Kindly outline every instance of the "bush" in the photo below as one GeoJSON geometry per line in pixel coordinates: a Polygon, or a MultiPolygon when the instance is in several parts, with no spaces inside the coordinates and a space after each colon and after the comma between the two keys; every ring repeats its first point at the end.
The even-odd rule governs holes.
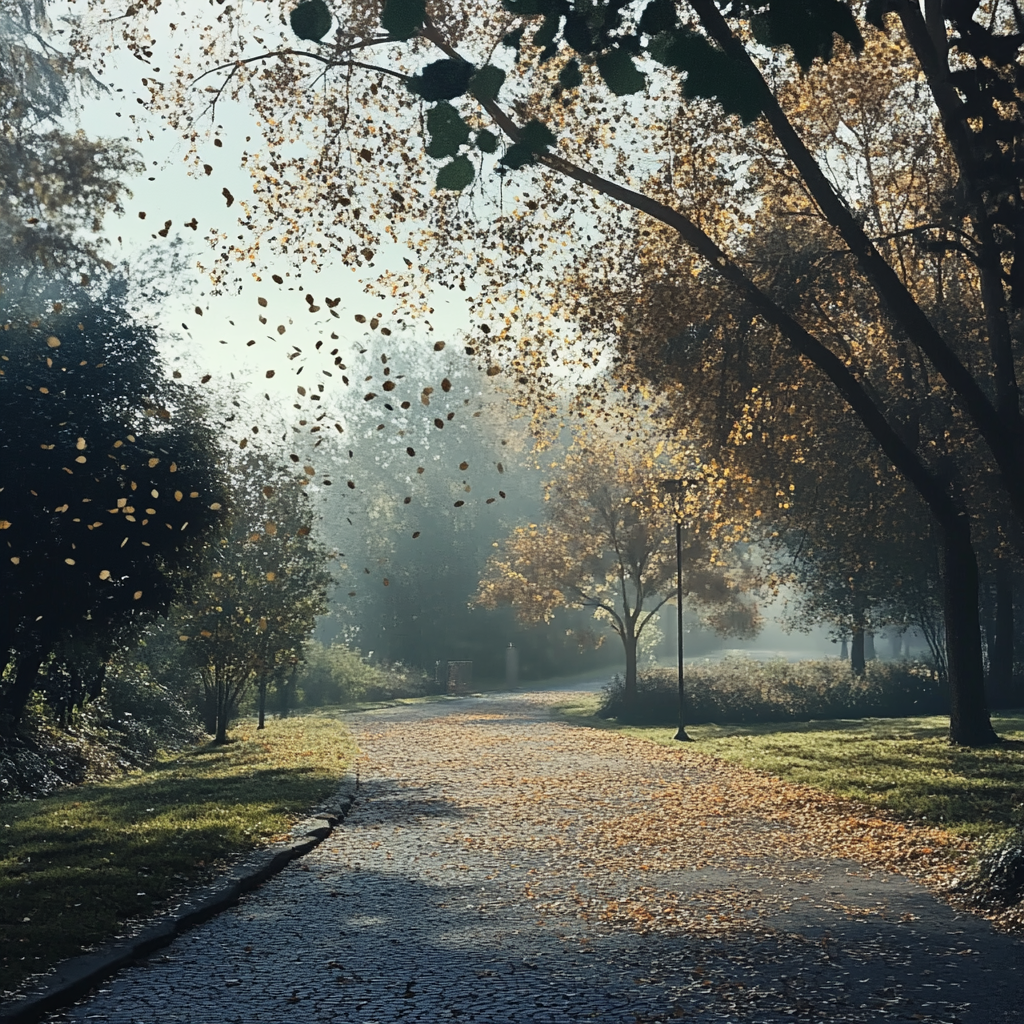
{"type": "Polygon", "coordinates": [[[359,652],[342,644],[333,644],[328,647],[314,641],[307,647],[305,660],[298,679],[303,705],[312,707],[418,696],[427,692],[427,676],[422,672],[399,663],[385,663],[375,666],[366,663],[359,652]]]}
{"type": "MultiPolygon", "coordinates": [[[[778,660],[761,663],[741,656],[727,658],[717,664],[688,667],[685,682],[686,697],[685,720],[688,724],[805,721],[816,719],[915,716],[948,713],[948,698],[929,667],[923,664],[870,662],[863,677],[854,676],[848,663],[837,660],[791,663],[778,660]]],[[[628,724],[669,726],[678,722],[678,691],[676,670],[654,669],[638,675],[638,698],[634,707],[626,707],[623,681],[618,678],[605,689],[598,715],[628,724]]]]}
{"type": "Polygon", "coordinates": [[[993,845],[982,854],[967,878],[954,884],[954,889],[967,898],[973,905],[989,908],[1005,908],[1021,902],[1024,897],[1024,831],[1018,829],[1016,834],[993,845]]]}
{"type": "Polygon", "coordinates": [[[149,764],[160,749],[178,749],[196,740],[201,733],[196,712],[187,699],[154,680],[143,663],[117,659],[107,667],[102,695],[63,715],[56,712],[38,692],[28,704],[22,729],[18,733],[0,735],[0,802],[48,795],[63,787],[98,778],[105,778],[149,764]]]}

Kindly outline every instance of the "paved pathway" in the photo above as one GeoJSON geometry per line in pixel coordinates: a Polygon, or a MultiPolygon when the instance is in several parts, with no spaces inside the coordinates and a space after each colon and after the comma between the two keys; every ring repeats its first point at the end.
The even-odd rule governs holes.
{"type": "Polygon", "coordinates": [[[820,853],[837,826],[821,809],[765,811],[765,783],[720,762],[550,720],[542,694],[396,708],[352,717],[363,752],[361,795],[346,824],[318,849],[224,914],[180,939],[151,961],[123,973],[92,998],[52,1020],[156,1024],[175,1022],[464,1022],[468,1024],[688,1021],[918,1021],[993,1024],[1021,1020],[1024,944],[954,911],[905,878],[820,853]]]}

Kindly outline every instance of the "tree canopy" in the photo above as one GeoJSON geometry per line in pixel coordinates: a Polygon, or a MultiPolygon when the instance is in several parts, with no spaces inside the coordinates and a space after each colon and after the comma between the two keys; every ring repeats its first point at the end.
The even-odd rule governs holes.
{"type": "MultiPolygon", "coordinates": [[[[666,602],[677,598],[674,517],[684,513],[666,505],[663,483],[673,472],[671,462],[650,445],[620,446],[598,435],[580,439],[562,462],[551,466],[555,473],[546,486],[543,522],[517,527],[489,559],[475,602],[486,608],[509,603],[523,622],[547,622],[559,608],[585,608],[622,640],[625,657],[625,687],[628,700],[636,695],[638,641],[666,602]]],[[[735,552],[725,554],[695,517],[688,521],[682,553],[684,598],[701,610],[708,624],[723,634],[752,635],[759,621],[755,602],[743,596],[744,570],[735,552]]]]}
{"type": "Polygon", "coordinates": [[[3,481],[0,495],[1,586],[9,603],[0,628],[0,644],[6,668],[0,703],[4,717],[18,722],[42,661],[67,645],[85,642],[101,663],[148,619],[166,611],[182,585],[181,574],[221,515],[223,494],[216,465],[218,448],[193,394],[161,376],[154,332],[118,308],[97,302],[81,309],[64,308],[36,321],[7,320],[0,335],[3,481]]]}
{"type": "MultiPolygon", "coordinates": [[[[220,280],[271,240],[314,265],[340,260],[364,274],[370,294],[413,312],[421,302],[423,280],[465,288],[478,331],[471,346],[488,364],[540,393],[564,383],[563,360],[591,372],[611,358],[606,330],[563,341],[594,302],[597,287],[635,257],[603,201],[611,200],[675,234],[770,333],[829,382],[934,516],[942,553],[954,741],[983,742],[993,737],[984,703],[974,519],[993,507],[972,479],[959,480],[927,437],[906,429],[906,391],[928,412],[949,409],[1003,502],[994,511],[1008,537],[1019,533],[1024,514],[1024,439],[1015,363],[1024,266],[1019,228],[1019,12],[1012,2],[920,5],[907,0],[814,4],[654,0],[636,7],[571,0],[509,0],[501,7],[389,0],[381,10],[307,0],[279,28],[231,8],[205,28],[202,71],[182,58],[173,82],[153,85],[154,106],[197,141],[195,116],[230,95],[250,101],[262,125],[261,151],[245,154],[255,186],[241,245],[218,238],[220,280]],[[781,215],[843,269],[859,299],[838,316],[836,302],[808,312],[809,275],[785,282],[760,271],[750,254],[764,248],[781,215]],[[869,145],[847,146],[837,167],[832,139],[868,136],[857,109],[868,85],[896,111],[869,145]],[[903,160],[885,194],[900,217],[878,216],[872,181],[881,143],[903,160]],[[832,87],[831,103],[807,102],[812,80],[832,87]],[[404,269],[387,258],[395,241],[409,248],[404,269]],[[931,284],[920,269],[938,261],[950,269],[931,284]],[[320,138],[303,153],[293,144],[308,128],[320,138]],[[294,218],[289,233],[279,231],[285,208],[294,218]],[[919,154],[914,137],[938,140],[919,154]],[[305,88],[313,76],[323,77],[324,89],[305,88]]],[[[154,28],[141,10],[121,31],[144,56],[154,28]]],[[[181,58],[197,56],[193,38],[181,34],[174,43],[181,58]]]]}

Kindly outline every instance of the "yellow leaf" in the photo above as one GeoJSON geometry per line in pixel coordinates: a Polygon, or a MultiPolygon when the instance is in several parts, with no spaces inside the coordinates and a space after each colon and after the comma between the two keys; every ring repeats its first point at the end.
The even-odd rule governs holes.
{"type": "Polygon", "coordinates": [[[111,574],[109,570],[104,569],[99,573],[99,577],[101,580],[105,580],[109,579],[111,574]]]}
{"type": "Polygon", "coordinates": [[[76,448],[79,450],[84,450],[86,447],[86,441],[83,437],[79,437],[76,442],[76,448]]]}
{"type": "Polygon", "coordinates": [[[140,591],[136,591],[133,596],[134,600],[138,600],[141,599],[143,593],[140,589],[140,591]]]}
{"type": "Polygon", "coordinates": [[[54,336],[48,337],[46,342],[48,347],[53,348],[61,347],[61,342],[58,338],[54,336]]]}
{"type": "Polygon", "coordinates": [[[65,559],[65,563],[72,566],[76,564],[74,559],[69,557],[65,559]]]}
{"type": "Polygon", "coordinates": [[[266,579],[269,581],[274,581],[276,578],[276,572],[270,571],[266,573],[266,579]]]}

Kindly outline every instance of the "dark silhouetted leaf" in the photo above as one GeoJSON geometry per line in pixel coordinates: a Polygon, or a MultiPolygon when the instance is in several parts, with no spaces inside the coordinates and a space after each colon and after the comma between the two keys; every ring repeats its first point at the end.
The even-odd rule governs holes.
{"type": "Polygon", "coordinates": [[[406,84],[409,90],[419,95],[424,99],[431,102],[453,99],[465,94],[476,69],[473,64],[463,61],[444,59],[430,63],[417,75],[409,79],[406,84]]]}
{"type": "Polygon", "coordinates": [[[436,180],[437,188],[455,191],[461,191],[472,182],[475,175],[473,165],[466,156],[458,156],[439,170],[436,180]]]}
{"type": "Polygon", "coordinates": [[[642,32],[652,36],[656,35],[660,32],[676,27],[677,21],[677,12],[674,0],[652,0],[645,8],[639,20],[639,27],[642,32]]]}
{"type": "Polygon", "coordinates": [[[422,27],[425,17],[425,0],[386,0],[381,15],[381,25],[389,34],[399,39],[405,39],[411,37],[422,27]]]}
{"type": "Polygon", "coordinates": [[[489,64],[481,68],[472,78],[469,83],[469,92],[482,103],[490,102],[496,99],[507,75],[502,69],[489,64]]]}
{"type": "Polygon", "coordinates": [[[572,59],[563,67],[558,76],[559,82],[564,88],[570,89],[574,89],[582,84],[583,78],[578,61],[576,59],[572,59]]]}
{"type": "Polygon", "coordinates": [[[498,138],[491,132],[486,129],[480,129],[475,136],[475,142],[476,146],[481,152],[488,153],[494,153],[498,145],[498,138]]]}
{"type": "Polygon", "coordinates": [[[616,95],[627,95],[643,91],[647,79],[634,65],[632,57],[622,49],[615,49],[598,57],[596,63],[599,72],[611,91],[616,95]]]}
{"type": "Polygon", "coordinates": [[[683,28],[660,33],[652,42],[649,51],[652,57],[660,63],[686,73],[683,92],[688,98],[707,98],[717,100],[727,112],[737,114],[746,122],[754,121],[762,113],[755,84],[750,80],[744,67],[735,63],[703,37],[683,28]]]}
{"type": "Polygon", "coordinates": [[[520,50],[522,39],[525,29],[523,26],[514,31],[506,34],[502,39],[502,44],[507,47],[515,49],[517,52],[520,50]]]}
{"type": "Polygon", "coordinates": [[[332,16],[328,7],[324,0],[304,0],[290,12],[290,22],[293,32],[301,39],[313,41],[319,41],[329,32],[332,22],[332,16]]]}
{"type": "Polygon", "coordinates": [[[430,138],[426,151],[429,156],[439,159],[456,155],[461,145],[469,140],[470,130],[458,112],[450,103],[442,101],[428,111],[426,120],[430,138]]]}

